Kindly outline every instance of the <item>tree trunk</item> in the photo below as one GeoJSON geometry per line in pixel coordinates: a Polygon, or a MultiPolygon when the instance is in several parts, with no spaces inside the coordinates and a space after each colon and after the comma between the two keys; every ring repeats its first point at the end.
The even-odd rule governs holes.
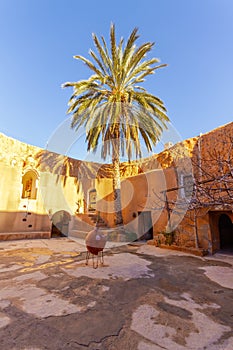
{"type": "Polygon", "coordinates": [[[120,168],[120,145],[119,138],[115,138],[113,148],[112,160],[113,168],[113,186],[115,214],[115,225],[122,225],[123,223],[122,211],[121,204],[121,189],[120,168]]]}

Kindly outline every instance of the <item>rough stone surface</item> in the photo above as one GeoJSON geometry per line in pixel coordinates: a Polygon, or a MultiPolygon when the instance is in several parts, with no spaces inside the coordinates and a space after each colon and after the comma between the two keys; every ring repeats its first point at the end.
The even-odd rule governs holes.
{"type": "Polygon", "coordinates": [[[195,257],[178,251],[166,250],[147,245],[118,247],[105,251],[105,261],[103,266],[93,269],[90,261],[89,266],[85,265],[85,248],[77,243],[66,239],[5,242],[0,243],[0,350],[72,350],[76,349],[107,350],[127,349],[132,350],[185,350],[233,350],[233,315],[232,308],[233,286],[231,282],[233,255],[210,257],[195,257]]]}

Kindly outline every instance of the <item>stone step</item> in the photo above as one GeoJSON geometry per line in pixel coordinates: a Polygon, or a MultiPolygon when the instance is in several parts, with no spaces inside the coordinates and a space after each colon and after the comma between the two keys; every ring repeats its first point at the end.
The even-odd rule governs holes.
{"type": "Polygon", "coordinates": [[[23,239],[39,239],[50,238],[51,236],[51,232],[49,231],[30,231],[26,232],[0,232],[0,241],[18,240],[23,239]]]}
{"type": "Polygon", "coordinates": [[[72,231],[69,231],[68,238],[71,238],[72,240],[72,236],[74,238],[77,238],[85,240],[86,237],[88,233],[87,231],[74,230],[70,230],[72,231]]]}
{"type": "Polygon", "coordinates": [[[97,222],[99,223],[101,227],[108,227],[105,221],[100,217],[96,214],[89,213],[87,214],[76,214],[76,218],[73,229],[83,229],[79,227],[81,226],[80,222],[82,222],[87,224],[90,226],[90,230],[97,222]]]}
{"type": "Polygon", "coordinates": [[[72,230],[81,231],[89,232],[89,231],[93,229],[95,225],[94,224],[91,220],[88,222],[84,220],[82,220],[79,218],[75,218],[75,220],[73,224],[72,230]]]}
{"type": "Polygon", "coordinates": [[[88,215],[94,224],[96,224],[98,221],[98,224],[102,227],[107,227],[107,225],[103,218],[102,218],[96,214],[88,214],[88,215]]]}
{"type": "Polygon", "coordinates": [[[90,225],[93,225],[93,222],[91,218],[88,214],[76,214],[75,221],[78,222],[84,222],[90,225]]]}

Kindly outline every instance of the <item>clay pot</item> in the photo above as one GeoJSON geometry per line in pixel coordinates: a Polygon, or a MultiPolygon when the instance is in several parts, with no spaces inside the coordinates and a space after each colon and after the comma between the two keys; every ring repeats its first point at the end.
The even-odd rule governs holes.
{"type": "Polygon", "coordinates": [[[90,231],[86,237],[85,241],[87,250],[92,254],[97,255],[98,255],[99,252],[103,251],[104,248],[107,240],[107,237],[101,233],[97,226],[94,230],[90,231]]]}

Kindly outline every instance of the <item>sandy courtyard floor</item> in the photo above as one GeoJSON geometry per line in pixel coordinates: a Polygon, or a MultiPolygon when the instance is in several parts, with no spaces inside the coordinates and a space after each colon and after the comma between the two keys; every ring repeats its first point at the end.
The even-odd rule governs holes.
{"type": "Polygon", "coordinates": [[[146,245],[137,246],[129,245],[105,251],[104,265],[93,270],[91,260],[89,266],[85,266],[85,247],[74,241],[64,238],[59,239],[0,242],[0,350],[64,350],[68,349],[145,350],[205,350],[233,350],[233,256],[217,254],[213,257],[201,258],[178,252],[161,249],[146,245]]]}

